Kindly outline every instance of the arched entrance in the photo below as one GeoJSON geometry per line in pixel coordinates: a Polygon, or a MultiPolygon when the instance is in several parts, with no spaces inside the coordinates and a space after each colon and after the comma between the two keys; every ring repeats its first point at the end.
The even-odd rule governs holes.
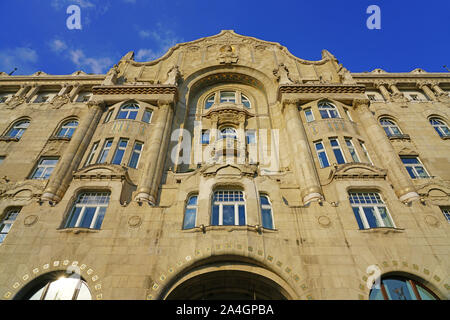
{"type": "Polygon", "coordinates": [[[232,261],[234,262],[217,262],[199,265],[192,269],[187,271],[170,285],[161,298],[167,300],[286,300],[297,299],[297,295],[288,284],[287,282],[277,275],[263,266],[241,262],[232,261]]]}

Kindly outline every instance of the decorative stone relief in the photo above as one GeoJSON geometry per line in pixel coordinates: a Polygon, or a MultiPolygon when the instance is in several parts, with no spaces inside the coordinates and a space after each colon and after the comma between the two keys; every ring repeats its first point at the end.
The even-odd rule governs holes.
{"type": "Polygon", "coordinates": [[[24,225],[28,227],[30,227],[35,224],[38,220],[38,216],[34,215],[31,215],[27,216],[24,220],[24,225]]]}
{"type": "Polygon", "coordinates": [[[237,54],[236,53],[236,49],[234,46],[228,45],[224,45],[219,49],[220,53],[219,52],[218,59],[220,64],[230,64],[237,63],[239,58],[237,54]]]}
{"type": "Polygon", "coordinates": [[[178,81],[181,76],[181,74],[177,65],[173,65],[169,70],[167,74],[167,80],[163,83],[166,85],[177,85],[178,81]]]}

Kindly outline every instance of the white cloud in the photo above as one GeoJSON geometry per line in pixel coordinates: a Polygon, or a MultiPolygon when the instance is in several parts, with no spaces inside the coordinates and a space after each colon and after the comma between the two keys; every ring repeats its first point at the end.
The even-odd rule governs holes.
{"type": "Polygon", "coordinates": [[[139,49],[136,55],[136,59],[142,61],[146,61],[153,60],[160,57],[166,53],[169,49],[178,43],[183,42],[183,40],[177,36],[176,36],[174,32],[164,27],[160,24],[158,24],[156,30],[146,30],[142,29],[138,31],[139,36],[144,39],[149,39],[154,40],[150,44],[154,49],[147,48],[143,48],[139,49]]]}
{"type": "Polygon", "coordinates": [[[17,47],[12,49],[10,48],[0,50],[0,71],[8,73],[12,71],[17,67],[18,69],[17,73],[24,74],[29,74],[33,73],[37,71],[35,64],[38,60],[38,55],[36,51],[32,49],[25,47],[17,47]]]}
{"type": "Polygon", "coordinates": [[[51,50],[58,53],[59,52],[61,52],[67,49],[67,45],[63,40],[57,39],[55,39],[49,43],[49,46],[51,50]]]}
{"type": "Polygon", "coordinates": [[[69,57],[72,62],[79,68],[86,69],[94,73],[99,74],[105,73],[112,65],[114,61],[111,58],[107,57],[95,58],[86,56],[83,50],[79,49],[74,50],[69,50],[69,57]]]}

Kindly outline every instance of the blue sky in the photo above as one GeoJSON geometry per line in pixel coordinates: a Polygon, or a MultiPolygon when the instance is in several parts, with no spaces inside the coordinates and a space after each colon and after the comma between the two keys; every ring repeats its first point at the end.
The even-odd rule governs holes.
{"type": "Polygon", "coordinates": [[[422,68],[430,72],[445,72],[444,64],[450,69],[450,0],[408,1],[402,0],[290,1],[211,0],[207,1],[149,0],[0,0],[0,11],[2,15],[0,22],[0,71],[9,73],[17,66],[15,75],[26,74],[42,71],[52,74],[69,74],[81,69],[88,73],[104,73],[127,52],[135,51],[137,61],[148,61],[158,58],[176,43],[189,41],[219,33],[223,29],[232,29],[238,33],[269,41],[278,42],[285,46],[296,56],[308,60],[320,60],[322,48],[332,52],[346,68],[353,72],[371,71],[376,68],[381,68],[389,72],[408,72],[416,68],[422,68]],[[70,4],[77,4],[81,9],[82,30],[69,30],[66,26],[67,15],[66,10],[70,4]],[[366,20],[370,15],[365,12],[369,5],[378,5],[381,10],[381,30],[369,30],[366,26],[366,20]]]}

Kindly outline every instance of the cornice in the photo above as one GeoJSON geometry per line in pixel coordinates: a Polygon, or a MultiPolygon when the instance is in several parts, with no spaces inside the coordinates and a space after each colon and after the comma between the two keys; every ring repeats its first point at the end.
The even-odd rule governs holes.
{"type": "Polygon", "coordinates": [[[99,86],[93,87],[93,95],[113,95],[134,94],[177,94],[178,90],[176,86],[172,85],[139,85],[135,86],[99,86]]]}
{"type": "Polygon", "coordinates": [[[365,94],[365,86],[361,85],[352,85],[330,84],[298,84],[294,85],[284,85],[279,87],[279,94],[286,93],[357,93],[365,94]]]}

